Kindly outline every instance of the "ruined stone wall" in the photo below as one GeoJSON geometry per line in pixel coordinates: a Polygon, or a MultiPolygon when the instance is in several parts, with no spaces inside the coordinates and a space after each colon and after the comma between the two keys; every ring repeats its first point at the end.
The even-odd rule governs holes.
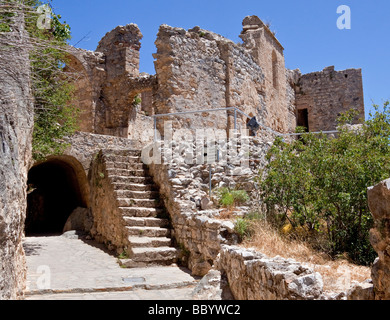
{"type": "Polygon", "coordinates": [[[321,275],[313,270],[291,259],[285,259],[280,257],[270,258],[257,251],[233,246],[223,246],[216,264],[216,268],[226,274],[231,292],[236,300],[319,300],[323,292],[323,281],[321,275]]]}
{"type": "Polygon", "coordinates": [[[133,100],[137,93],[133,91],[131,79],[139,76],[139,58],[140,42],[142,35],[137,25],[133,24],[129,24],[125,26],[119,26],[106,34],[100,41],[96,51],[104,54],[106,67],[106,80],[101,89],[101,104],[96,117],[99,124],[95,132],[101,134],[113,135],[123,137],[128,137],[128,123],[131,112],[133,100]]]}
{"type": "MultiPolygon", "coordinates": [[[[137,26],[133,24],[118,27],[107,33],[99,43],[96,53],[98,62],[91,63],[91,59],[84,63],[85,57],[75,59],[73,69],[83,71],[87,70],[88,77],[84,76],[76,81],[77,92],[76,96],[83,118],[81,130],[102,134],[139,139],[138,129],[153,125],[151,115],[155,114],[237,107],[251,117],[255,116],[259,122],[281,132],[286,132],[291,128],[295,115],[291,110],[291,99],[284,66],[283,48],[266,26],[256,16],[244,19],[244,30],[241,36],[244,41],[243,46],[214,33],[197,27],[188,30],[162,25],[157,35],[155,61],[156,76],[139,75],[139,52],[142,35],[137,26]],[[138,117],[139,109],[135,109],[134,102],[138,95],[147,101],[142,103],[143,117],[138,117]],[[247,23],[257,23],[254,29],[248,28],[247,23]],[[99,70],[94,75],[89,70],[99,70]]],[[[172,120],[174,129],[183,128],[195,129],[200,128],[215,128],[227,130],[234,128],[233,112],[219,111],[158,118],[158,130],[164,136],[164,121],[172,120]]],[[[237,121],[237,128],[245,128],[249,119],[238,112],[237,121]]]]}
{"type": "Polygon", "coordinates": [[[30,65],[28,51],[28,37],[24,29],[23,15],[19,13],[14,19],[11,32],[0,33],[0,175],[0,300],[22,298],[25,285],[26,269],[24,251],[22,245],[22,238],[24,234],[24,223],[26,212],[26,197],[27,173],[31,160],[31,145],[33,121],[33,107],[30,86],[30,65]]]}
{"type": "MultiPolygon", "coordinates": [[[[213,34],[200,31],[187,31],[183,29],[162,25],[159,30],[156,42],[157,52],[154,56],[156,73],[158,81],[157,92],[155,96],[155,107],[156,113],[165,113],[222,108],[226,107],[225,91],[226,87],[226,64],[221,58],[221,53],[213,34]]],[[[163,120],[174,120],[174,128],[198,128],[217,127],[225,130],[227,123],[227,115],[224,111],[216,113],[188,115],[176,118],[159,119],[158,128],[162,134],[163,120]]]]}
{"type": "Polygon", "coordinates": [[[102,135],[84,132],[77,132],[71,136],[65,139],[65,142],[69,144],[69,147],[65,150],[64,154],[73,157],[79,161],[83,167],[87,176],[92,162],[96,154],[102,149],[132,149],[142,147],[135,141],[130,139],[117,137],[114,136],[102,135]]]}
{"type": "MultiPolygon", "coordinates": [[[[249,149],[241,148],[240,142],[228,142],[229,148],[237,143],[237,163],[231,158],[211,165],[211,182],[213,199],[209,199],[209,166],[206,162],[198,163],[187,163],[186,158],[186,152],[181,152],[183,146],[175,141],[171,141],[162,147],[162,163],[149,163],[149,171],[160,190],[160,194],[169,213],[171,218],[176,243],[187,254],[182,258],[195,275],[205,275],[211,268],[223,244],[235,244],[238,239],[234,229],[234,222],[220,219],[220,210],[216,207],[215,190],[221,187],[236,188],[247,191],[250,195],[255,197],[256,187],[252,179],[265,164],[265,155],[272,142],[272,137],[264,134],[263,138],[248,137],[249,149]],[[241,167],[240,159],[244,158],[250,153],[247,168],[241,167]]],[[[194,155],[199,150],[195,142],[193,142],[192,151],[194,155]]],[[[150,154],[145,150],[143,157],[150,154]]]]}
{"type": "Polygon", "coordinates": [[[296,129],[297,125],[297,121],[296,117],[297,113],[296,108],[296,96],[295,89],[301,75],[300,69],[292,70],[286,69],[286,82],[287,80],[286,88],[287,110],[288,114],[287,121],[287,131],[290,133],[294,133],[296,129]]]}
{"type": "MultiPolygon", "coordinates": [[[[218,42],[221,50],[222,58],[225,62],[226,66],[226,107],[236,107],[244,112],[251,117],[256,116],[257,121],[263,121],[267,113],[267,106],[265,100],[265,78],[262,70],[249,53],[240,45],[228,40],[224,39],[218,42]]],[[[246,124],[249,119],[241,114],[238,114],[237,129],[246,128],[246,124]]],[[[228,126],[229,129],[234,128],[233,117],[230,115],[228,126]]]]}
{"type": "Polygon", "coordinates": [[[73,101],[70,103],[79,109],[79,119],[78,123],[80,131],[94,133],[96,125],[95,122],[95,117],[99,103],[100,93],[100,89],[105,80],[105,62],[104,55],[101,53],[78,49],[69,46],[67,49],[68,55],[65,70],[68,74],[70,79],[73,83],[75,89],[73,101]]]}
{"type": "MultiPolygon", "coordinates": [[[[251,117],[255,116],[258,121],[278,131],[285,131],[292,127],[295,120],[295,114],[290,107],[286,97],[287,91],[287,81],[285,73],[282,47],[266,38],[267,48],[276,48],[279,61],[275,66],[276,80],[276,89],[269,73],[273,70],[263,69],[262,64],[268,68],[272,65],[272,50],[265,51],[259,58],[244,45],[243,46],[212,32],[197,27],[187,30],[162,25],[160,28],[156,42],[157,50],[155,66],[158,83],[155,106],[156,113],[165,113],[229,107],[237,107],[251,117]]],[[[233,112],[218,112],[214,114],[208,113],[200,115],[188,115],[174,119],[177,123],[175,128],[217,128],[229,130],[233,128],[233,112]]],[[[245,128],[249,119],[238,113],[237,128],[245,128]]],[[[173,118],[160,119],[158,129],[162,132],[162,122],[173,118]]]]}
{"type": "Polygon", "coordinates": [[[107,33],[100,41],[96,50],[96,52],[100,52],[104,54],[106,58],[107,80],[114,79],[119,76],[127,74],[133,76],[139,76],[139,51],[141,46],[140,41],[142,39],[142,35],[137,25],[133,24],[129,24],[125,26],[119,26],[107,33]]]}
{"type": "Polygon", "coordinates": [[[239,37],[243,40],[243,46],[253,57],[255,61],[264,73],[265,82],[264,83],[264,102],[265,108],[263,108],[260,119],[261,123],[271,128],[276,131],[284,133],[288,131],[289,127],[288,123],[289,115],[286,95],[287,85],[284,55],[283,53],[284,49],[275,36],[265,24],[256,16],[248,16],[242,21],[243,29],[239,37]]]}
{"type": "Polygon", "coordinates": [[[301,76],[296,87],[296,102],[297,110],[308,109],[308,123],[310,131],[318,131],[335,130],[337,126],[337,117],[342,113],[354,108],[358,111],[358,115],[355,119],[355,123],[358,123],[360,119],[364,120],[364,103],[362,77],[361,69],[349,69],[341,71],[335,71],[333,65],[319,72],[315,72],[307,74],[301,76]]]}
{"type": "MultiPolygon", "coordinates": [[[[142,35],[136,24],[131,24],[124,26],[119,26],[106,34],[101,40],[95,52],[67,47],[68,57],[66,68],[75,86],[74,98],[72,102],[80,111],[79,120],[79,131],[123,137],[123,138],[140,139],[134,129],[136,120],[140,120],[134,102],[136,96],[142,96],[152,99],[156,85],[156,76],[139,74],[139,52],[142,35]]],[[[146,110],[149,116],[153,114],[153,102],[149,100],[146,110]]],[[[141,123],[146,121],[152,129],[152,118],[141,118],[141,123]]],[[[143,128],[143,124],[138,124],[137,129],[143,128]]],[[[152,135],[148,135],[147,142],[152,135]]]]}

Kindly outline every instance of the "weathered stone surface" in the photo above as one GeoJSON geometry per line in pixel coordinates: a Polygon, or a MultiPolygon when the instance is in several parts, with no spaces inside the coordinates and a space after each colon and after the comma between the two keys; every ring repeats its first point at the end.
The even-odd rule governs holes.
{"type": "Polygon", "coordinates": [[[100,97],[101,93],[101,88],[106,79],[106,72],[105,57],[103,53],[85,50],[69,46],[67,49],[67,63],[64,71],[69,73],[69,76],[73,81],[75,89],[74,95],[75,99],[71,102],[77,106],[80,111],[78,121],[80,131],[94,133],[97,129],[97,122],[95,118],[101,103],[100,97]]]}
{"type": "Polygon", "coordinates": [[[374,288],[373,284],[371,280],[360,283],[355,283],[347,293],[347,299],[350,300],[374,300],[375,296],[374,295],[374,288]]]}
{"type": "Polygon", "coordinates": [[[23,13],[19,12],[12,17],[11,32],[0,32],[0,162],[0,300],[22,298],[25,285],[26,269],[24,251],[22,245],[22,239],[24,232],[24,222],[26,215],[26,198],[27,172],[31,163],[31,144],[33,121],[33,109],[30,82],[29,43],[27,34],[24,29],[23,13]]]}
{"type": "Polygon", "coordinates": [[[192,293],[192,299],[197,300],[235,300],[230,290],[228,282],[226,276],[222,275],[220,271],[213,269],[211,269],[202,279],[198,284],[192,293]]]}
{"type": "Polygon", "coordinates": [[[374,228],[370,230],[370,241],[373,247],[378,254],[378,257],[375,261],[371,271],[372,279],[374,287],[375,299],[380,300],[386,300],[390,299],[390,178],[372,187],[368,188],[367,194],[368,196],[368,204],[372,215],[374,219],[374,228]]]}
{"type": "MultiPolygon", "coordinates": [[[[156,113],[162,113],[221,108],[226,107],[225,91],[226,71],[226,64],[221,58],[220,48],[212,33],[207,33],[204,37],[202,31],[194,31],[162,25],[159,29],[155,43],[158,51],[154,56],[156,73],[159,83],[155,103],[156,113]]],[[[175,128],[185,127],[196,128],[211,127],[226,128],[227,122],[226,112],[213,112],[203,116],[195,115],[189,115],[184,118],[169,118],[165,120],[175,119],[175,128]]],[[[163,124],[160,120],[157,127],[163,132],[163,124]]]]}
{"type": "Polygon", "coordinates": [[[354,109],[358,111],[358,115],[355,119],[355,124],[364,120],[364,103],[362,79],[362,74],[360,69],[350,69],[339,71],[335,71],[333,66],[324,69],[323,71],[306,74],[301,76],[295,87],[296,93],[296,104],[297,110],[308,109],[308,125],[310,131],[319,131],[336,130],[337,124],[337,119],[340,114],[349,110],[354,109]]]}
{"type": "Polygon", "coordinates": [[[390,178],[381,182],[375,186],[368,188],[367,194],[368,196],[368,204],[371,212],[374,218],[378,220],[386,219],[390,219],[390,178]]]}
{"type": "Polygon", "coordinates": [[[286,96],[287,88],[287,84],[285,64],[283,51],[285,50],[270,29],[256,16],[248,16],[242,21],[243,29],[239,37],[243,40],[243,45],[248,52],[252,55],[254,60],[261,69],[264,75],[264,85],[263,89],[264,101],[261,110],[258,110],[259,114],[254,114],[267,126],[278,132],[286,132],[291,127],[289,118],[295,118],[293,113],[289,112],[288,104],[286,96]]]}
{"type": "Polygon", "coordinates": [[[313,270],[291,259],[284,259],[279,257],[271,258],[253,250],[240,248],[235,246],[222,246],[218,259],[216,263],[216,268],[227,275],[231,291],[236,300],[315,300],[321,297],[323,289],[323,284],[321,275],[313,270]]]}
{"type": "Polygon", "coordinates": [[[87,231],[91,230],[93,224],[93,220],[90,214],[89,209],[85,208],[78,207],[72,212],[64,226],[63,232],[66,232],[72,230],[87,231]]]}
{"type": "Polygon", "coordinates": [[[119,253],[126,249],[128,235],[125,226],[122,213],[117,204],[117,200],[113,188],[111,181],[106,170],[104,153],[102,151],[97,154],[92,163],[89,175],[89,182],[91,189],[91,209],[93,217],[93,225],[90,231],[91,235],[98,241],[112,246],[117,249],[119,253]]]}
{"type": "Polygon", "coordinates": [[[97,52],[101,52],[105,54],[106,58],[107,74],[108,78],[114,78],[125,73],[136,76],[139,74],[139,51],[141,46],[140,41],[143,36],[136,24],[129,24],[125,26],[119,26],[106,34],[100,41],[96,50],[97,52]]]}

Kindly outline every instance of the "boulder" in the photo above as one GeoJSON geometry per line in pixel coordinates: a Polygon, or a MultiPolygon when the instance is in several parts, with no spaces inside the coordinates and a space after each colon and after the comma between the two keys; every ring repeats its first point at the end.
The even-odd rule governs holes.
{"type": "Polygon", "coordinates": [[[92,226],[92,221],[91,223],[89,215],[89,211],[87,208],[77,207],[71,214],[67,220],[63,229],[63,233],[73,230],[84,231],[88,231],[90,230],[92,226]]]}
{"type": "Polygon", "coordinates": [[[375,299],[380,300],[390,300],[390,179],[387,179],[372,187],[369,187],[367,191],[369,208],[374,219],[374,228],[370,230],[370,243],[378,254],[378,257],[375,261],[371,271],[371,275],[373,283],[373,290],[375,295],[375,299]]]}

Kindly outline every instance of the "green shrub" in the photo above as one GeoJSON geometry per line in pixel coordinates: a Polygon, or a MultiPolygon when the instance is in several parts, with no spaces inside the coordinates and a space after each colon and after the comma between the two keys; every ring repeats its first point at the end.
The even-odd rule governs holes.
{"type": "Polygon", "coordinates": [[[329,254],[334,257],[346,253],[353,262],[366,265],[370,265],[374,261],[376,254],[369,242],[369,230],[374,225],[367,203],[367,188],[389,177],[390,171],[390,114],[387,101],[384,106],[383,112],[379,112],[379,106],[374,106],[376,114],[370,114],[370,119],[365,122],[359,130],[348,129],[348,125],[357,114],[351,111],[342,115],[339,119],[339,134],[333,138],[329,138],[324,134],[303,134],[300,139],[288,143],[279,138],[276,139],[267,156],[268,164],[263,174],[259,174],[260,197],[266,206],[268,216],[278,217],[273,220],[281,224],[289,223],[296,229],[303,226],[312,239],[325,238],[327,243],[323,247],[327,248],[329,254]]]}
{"type": "Polygon", "coordinates": [[[224,187],[217,190],[217,196],[219,203],[222,207],[230,207],[242,205],[248,202],[250,198],[245,190],[231,190],[228,188],[224,187]]]}
{"type": "Polygon", "coordinates": [[[237,220],[235,222],[235,231],[239,236],[241,241],[242,240],[251,236],[252,232],[251,228],[251,224],[249,220],[244,218],[237,218],[237,220]]]}
{"type": "Polygon", "coordinates": [[[232,196],[235,204],[237,205],[241,205],[247,203],[249,200],[250,199],[246,191],[244,190],[232,190],[231,193],[232,196]]]}

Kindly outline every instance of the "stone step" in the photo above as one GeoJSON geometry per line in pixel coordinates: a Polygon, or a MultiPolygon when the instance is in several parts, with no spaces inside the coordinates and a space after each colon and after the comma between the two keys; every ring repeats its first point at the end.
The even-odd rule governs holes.
{"type": "Polygon", "coordinates": [[[109,154],[106,154],[104,155],[106,163],[107,162],[115,162],[133,164],[143,164],[140,157],[134,156],[121,156],[109,154]]]}
{"type": "Polygon", "coordinates": [[[147,170],[147,166],[142,163],[130,163],[122,162],[106,161],[106,168],[109,169],[120,169],[139,170],[147,170]]]}
{"type": "Polygon", "coordinates": [[[119,207],[123,216],[126,217],[156,217],[164,212],[164,210],[160,208],[155,208],[135,207],[119,207]]]}
{"type": "Polygon", "coordinates": [[[142,184],[149,184],[153,183],[153,181],[151,177],[142,177],[124,176],[110,176],[109,174],[109,177],[112,183],[117,183],[142,184]]]}
{"type": "Polygon", "coordinates": [[[142,169],[142,170],[123,169],[107,169],[107,172],[109,176],[123,176],[128,177],[126,176],[137,177],[143,177],[147,176],[147,175],[146,171],[142,169]]]}
{"type": "Polygon", "coordinates": [[[142,199],[124,198],[117,198],[117,200],[119,207],[139,207],[152,208],[156,208],[161,207],[159,200],[153,199],[142,199]]]}
{"type": "Polygon", "coordinates": [[[104,149],[103,152],[104,154],[108,154],[118,156],[135,156],[140,157],[142,151],[137,149],[104,149]]]}
{"type": "Polygon", "coordinates": [[[165,228],[153,227],[126,227],[129,236],[150,237],[169,237],[171,233],[169,229],[165,228]]]}
{"type": "Polygon", "coordinates": [[[153,247],[170,246],[172,242],[171,238],[163,237],[146,237],[130,236],[128,238],[130,245],[132,248],[141,247],[153,247]]]}
{"type": "Polygon", "coordinates": [[[160,227],[164,228],[169,226],[169,220],[165,219],[150,217],[123,217],[123,218],[125,222],[126,226],[150,227],[160,227]]]}
{"type": "Polygon", "coordinates": [[[126,183],[113,183],[114,190],[117,191],[134,191],[138,192],[143,191],[157,191],[158,189],[157,185],[153,184],[146,184],[126,183]]]}
{"type": "Polygon", "coordinates": [[[140,191],[122,190],[116,190],[114,191],[118,198],[124,198],[143,199],[154,199],[158,198],[159,194],[159,192],[155,191],[140,191]]]}
{"type": "Polygon", "coordinates": [[[135,261],[136,262],[151,262],[168,260],[172,260],[177,258],[178,256],[178,251],[176,248],[170,247],[137,247],[139,248],[134,248],[132,249],[133,253],[131,260],[135,261]]]}
{"type": "Polygon", "coordinates": [[[169,247],[150,248],[139,247],[141,248],[133,248],[133,254],[131,259],[120,259],[119,262],[122,267],[131,268],[140,268],[149,267],[155,265],[171,265],[172,263],[176,263],[179,255],[179,253],[177,249],[169,247]]]}

